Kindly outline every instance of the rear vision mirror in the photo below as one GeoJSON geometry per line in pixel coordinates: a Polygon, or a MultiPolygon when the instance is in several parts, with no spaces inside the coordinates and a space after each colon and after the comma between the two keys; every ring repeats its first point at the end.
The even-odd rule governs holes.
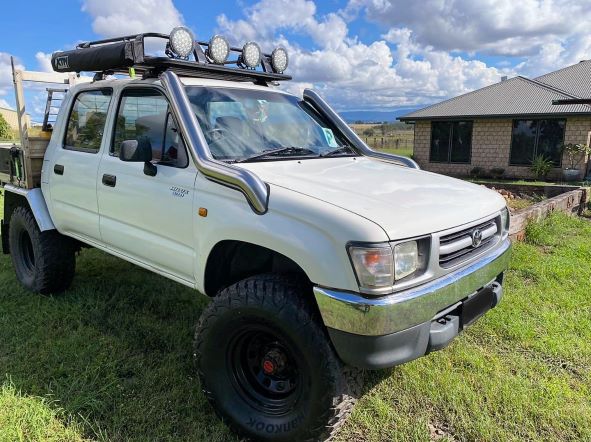
{"type": "Polygon", "coordinates": [[[144,174],[151,176],[155,176],[157,172],[157,167],[153,164],[151,162],[153,158],[152,153],[152,147],[149,139],[142,137],[138,139],[126,140],[121,143],[119,156],[120,160],[127,162],[144,162],[144,174]]]}
{"type": "Polygon", "coordinates": [[[132,139],[134,140],[126,140],[121,143],[120,148],[120,160],[127,162],[148,162],[152,160],[152,151],[151,144],[148,140],[142,139],[138,140],[132,139]]]}

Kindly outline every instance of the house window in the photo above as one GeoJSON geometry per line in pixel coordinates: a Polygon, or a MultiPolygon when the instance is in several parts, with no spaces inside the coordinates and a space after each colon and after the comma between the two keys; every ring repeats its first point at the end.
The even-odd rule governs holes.
{"type": "Polygon", "coordinates": [[[538,156],[543,156],[551,160],[555,166],[559,167],[561,163],[561,147],[563,143],[566,123],[565,119],[546,119],[542,120],[513,120],[512,138],[510,160],[510,165],[531,165],[534,159],[538,156]]]}
{"type": "Polygon", "coordinates": [[[431,122],[431,137],[430,162],[458,163],[469,164],[471,158],[472,136],[472,131],[473,121],[444,121],[440,122],[431,122]]]}

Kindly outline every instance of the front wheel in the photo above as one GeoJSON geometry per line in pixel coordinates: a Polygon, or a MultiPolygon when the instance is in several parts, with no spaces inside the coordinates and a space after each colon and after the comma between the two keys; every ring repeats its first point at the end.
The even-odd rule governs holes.
{"type": "Polygon", "coordinates": [[[203,313],[196,330],[195,353],[197,367],[204,392],[220,416],[235,432],[254,440],[277,441],[299,441],[322,440],[329,438],[342,423],[353,407],[359,388],[359,375],[351,369],[344,368],[332,348],[315,310],[306,298],[305,288],[292,279],[276,275],[264,275],[246,279],[220,292],[203,313]]]}

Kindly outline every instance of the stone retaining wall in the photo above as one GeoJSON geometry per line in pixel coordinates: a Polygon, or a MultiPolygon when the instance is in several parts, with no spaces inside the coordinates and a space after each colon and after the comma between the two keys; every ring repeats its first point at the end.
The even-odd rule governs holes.
{"type": "MultiPolygon", "coordinates": [[[[528,223],[540,220],[546,217],[551,213],[555,211],[561,211],[570,214],[580,214],[585,208],[589,200],[589,189],[585,188],[578,188],[557,195],[526,208],[517,211],[511,214],[511,224],[509,234],[511,239],[516,240],[523,240],[525,236],[525,230],[528,223]]],[[[546,188],[551,187],[559,187],[557,186],[546,186],[546,188]]]]}

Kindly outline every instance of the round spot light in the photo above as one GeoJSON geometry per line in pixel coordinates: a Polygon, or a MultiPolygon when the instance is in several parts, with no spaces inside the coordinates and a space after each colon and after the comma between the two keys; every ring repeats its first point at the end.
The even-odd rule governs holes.
{"type": "Polygon", "coordinates": [[[271,63],[274,70],[278,73],[283,73],[286,69],[288,65],[288,55],[286,49],[279,47],[274,49],[271,55],[271,63]]]}
{"type": "Polygon", "coordinates": [[[184,27],[175,27],[171,32],[169,38],[170,48],[174,54],[181,58],[188,58],[194,49],[195,41],[194,37],[192,33],[188,28],[184,27]]]}
{"type": "Polygon", "coordinates": [[[243,46],[241,58],[241,62],[245,65],[250,68],[254,68],[260,64],[261,58],[261,50],[259,46],[256,42],[248,42],[243,46]]]}
{"type": "Polygon", "coordinates": [[[209,45],[207,49],[207,55],[214,63],[219,64],[224,64],[228,58],[230,51],[230,46],[228,40],[224,37],[220,35],[214,35],[210,40],[209,45]]]}

